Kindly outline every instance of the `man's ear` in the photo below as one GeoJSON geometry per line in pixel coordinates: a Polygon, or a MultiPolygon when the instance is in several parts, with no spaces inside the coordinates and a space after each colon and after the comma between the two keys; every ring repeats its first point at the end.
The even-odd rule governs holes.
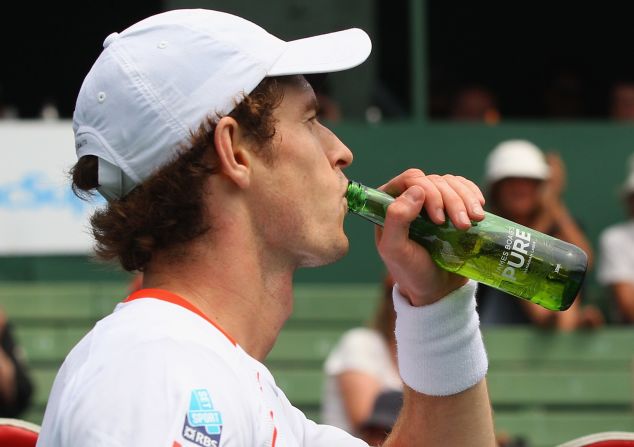
{"type": "Polygon", "coordinates": [[[220,168],[221,172],[233,181],[239,188],[245,188],[249,186],[250,180],[250,171],[251,157],[252,153],[248,149],[248,143],[237,121],[231,117],[225,116],[219,120],[216,126],[214,134],[214,143],[216,151],[218,155],[220,168]]]}

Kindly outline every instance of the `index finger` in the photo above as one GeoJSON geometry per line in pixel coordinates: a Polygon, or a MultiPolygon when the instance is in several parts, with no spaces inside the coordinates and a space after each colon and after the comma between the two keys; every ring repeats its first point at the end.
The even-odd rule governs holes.
{"type": "Polygon", "coordinates": [[[410,168],[392,179],[377,189],[381,190],[393,196],[399,195],[408,188],[417,184],[425,178],[425,173],[419,169],[410,168]]]}

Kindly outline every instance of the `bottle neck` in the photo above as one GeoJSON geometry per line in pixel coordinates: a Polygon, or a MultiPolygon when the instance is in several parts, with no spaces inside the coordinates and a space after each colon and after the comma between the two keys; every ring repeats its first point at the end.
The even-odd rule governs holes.
{"type": "Polygon", "coordinates": [[[348,207],[349,211],[358,215],[379,225],[383,225],[386,213],[387,207],[394,201],[393,197],[383,192],[366,186],[354,181],[350,181],[348,187],[346,197],[348,201],[348,207]]]}
{"type": "Polygon", "coordinates": [[[357,182],[351,180],[348,182],[348,186],[346,194],[346,198],[348,203],[348,207],[349,211],[354,212],[358,212],[362,210],[366,203],[367,199],[367,187],[357,182]]]}

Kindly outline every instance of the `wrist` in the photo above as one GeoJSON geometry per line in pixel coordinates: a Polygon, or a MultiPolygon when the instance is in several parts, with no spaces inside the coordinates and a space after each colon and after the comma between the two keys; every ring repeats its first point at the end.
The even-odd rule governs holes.
{"type": "Polygon", "coordinates": [[[404,382],[415,391],[432,396],[443,396],[456,394],[473,386],[482,380],[486,374],[488,363],[479,327],[479,319],[475,309],[475,291],[477,283],[471,281],[457,289],[444,298],[426,306],[414,307],[400,293],[396,285],[393,293],[395,309],[397,314],[396,327],[397,355],[400,374],[404,382]]]}
{"type": "Polygon", "coordinates": [[[428,287],[424,288],[419,292],[414,292],[409,289],[398,284],[394,286],[398,288],[398,292],[403,298],[407,299],[412,306],[417,307],[433,304],[467,284],[469,280],[462,276],[443,270],[439,270],[439,280],[435,281],[435,288],[428,287]]]}

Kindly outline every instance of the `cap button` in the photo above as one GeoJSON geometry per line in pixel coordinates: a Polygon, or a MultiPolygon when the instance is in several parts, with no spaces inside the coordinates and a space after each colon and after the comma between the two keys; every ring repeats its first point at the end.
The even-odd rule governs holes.
{"type": "Polygon", "coordinates": [[[118,32],[114,32],[107,36],[103,43],[103,47],[104,49],[108,47],[111,43],[118,39],[120,36],[118,32]]]}

